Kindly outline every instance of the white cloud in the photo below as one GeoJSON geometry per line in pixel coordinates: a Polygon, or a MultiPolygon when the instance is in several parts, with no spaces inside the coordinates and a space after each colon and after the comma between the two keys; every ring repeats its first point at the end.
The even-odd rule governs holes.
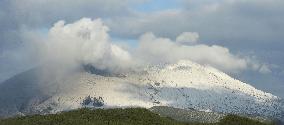
{"type": "MultiPolygon", "coordinates": [[[[284,0],[181,0],[183,3],[175,9],[156,11],[139,12],[131,5],[148,0],[48,0],[0,0],[0,55],[0,73],[3,80],[38,64],[33,57],[36,55],[43,55],[48,53],[45,58],[53,58],[64,64],[73,65],[77,65],[80,63],[92,63],[98,67],[119,70],[117,67],[126,68],[137,63],[132,60],[139,60],[141,64],[153,62],[166,61],[173,62],[179,59],[189,59],[204,64],[208,64],[227,72],[241,71],[247,69],[251,69],[255,72],[270,73],[266,75],[274,75],[284,67],[283,57],[284,7],[284,0]],[[138,53],[133,46],[121,45],[125,47],[120,47],[113,44],[109,37],[105,47],[104,42],[97,42],[104,45],[100,46],[108,48],[102,51],[94,48],[99,46],[85,40],[79,40],[77,44],[65,31],[60,32],[54,41],[61,41],[59,35],[66,37],[61,40],[68,40],[63,43],[54,43],[54,45],[60,44],[58,47],[52,46],[48,49],[43,43],[29,43],[21,37],[31,30],[29,34],[35,37],[39,37],[32,31],[36,30],[49,29],[54,22],[62,19],[68,22],[60,28],[65,29],[76,20],[83,18],[81,17],[102,18],[111,29],[110,35],[123,41],[125,39],[135,39],[146,32],[152,32],[158,36],[149,40],[157,42],[146,42],[137,47],[141,54],[134,55],[138,53]],[[191,37],[180,40],[173,41],[177,36],[185,31],[196,32],[203,37],[197,38],[197,42],[189,42],[176,44],[176,41],[185,41],[191,37]],[[249,55],[248,51],[255,51],[253,55],[257,56],[259,61],[251,57],[243,59],[237,55],[242,54],[244,58],[249,55]],[[92,48],[96,52],[107,53],[102,58],[93,53],[82,56],[83,53],[93,52],[92,48]],[[276,64],[280,66],[273,69],[272,64],[276,64]],[[38,46],[44,47],[34,51],[38,46]],[[70,49],[74,47],[75,53],[70,49]],[[51,48],[56,48],[53,53],[51,48]],[[128,53],[127,49],[133,50],[128,53]],[[54,53],[54,57],[49,57],[54,53]],[[59,53],[64,55],[55,55],[59,53]],[[21,46],[26,43],[25,47],[21,46]],[[198,42],[202,40],[202,44],[198,42]],[[94,58],[88,58],[94,56],[94,58]]],[[[256,83],[274,83],[263,80],[259,80],[259,76],[254,78],[256,83]]],[[[52,44],[47,41],[52,37],[43,37],[40,39],[36,38],[35,42],[45,38],[45,44],[52,44]]],[[[279,75],[279,83],[283,83],[283,71],[279,75]]],[[[252,77],[252,74],[240,74],[252,77]]]]}
{"type": "Polygon", "coordinates": [[[263,74],[268,74],[272,72],[268,66],[264,64],[259,68],[259,72],[263,74]]]}
{"type": "MultiPolygon", "coordinates": [[[[146,33],[140,37],[138,47],[135,49],[132,48],[132,52],[130,54],[129,50],[125,50],[112,42],[108,33],[109,29],[100,19],[92,20],[87,17],[73,23],[67,24],[63,21],[58,21],[49,31],[47,38],[43,38],[45,44],[43,54],[39,55],[49,64],[59,64],[61,68],[75,68],[83,64],[90,64],[100,69],[104,69],[114,71],[122,71],[131,68],[136,68],[150,64],[165,63],[174,63],[183,59],[191,60],[198,63],[212,66],[227,72],[234,73],[247,69],[247,64],[246,60],[230,53],[229,49],[221,46],[215,45],[210,46],[203,44],[181,44],[177,41],[173,41],[168,38],[157,37],[151,33],[146,33]]],[[[198,33],[192,32],[185,32],[178,36],[176,40],[186,40],[197,41],[199,37],[198,33]]]]}
{"type": "Polygon", "coordinates": [[[230,53],[228,49],[224,47],[216,45],[210,46],[204,44],[192,45],[182,45],[170,40],[171,39],[165,38],[160,38],[151,33],[147,33],[141,36],[138,50],[142,59],[142,60],[154,63],[168,62],[170,63],[175,62],[182,59],[186,59],[190,60],[206,65],[210,65],[217,68],[227,72],[235,73],[245,69],[247,68],[247,64],[245,60],[234,55],[230,53]]]}
{"type": "Polygon", "coordinates": [[[196,32],[183,32],[183,33],[179,35],[176,39],[176,42],[179,43],[186,43],[193,44],[197,42],[199,38],[199,34],[196,32]]]}
{"type": "Polygon", "coordinates": [[[45,51],[43,51],[43,55],[41,55],[49,65],[54,64],[62,66],[65,68],[75,68],[83,64],[90,64],[94,66],[99,69],[103,69],[115,71],[118,70],[123,70],[126,66],[129,67],[129,62],[131,61],[131,57],[129,53],[111,42],[108,33],[109,28],[103,24],[103,23],[100,19],[92,20],[88,18],[84,18],[80,20],[73,23],[67,24],[63,21],[57,22],[49,31],[48,37],[46,41],[45,51]]]}

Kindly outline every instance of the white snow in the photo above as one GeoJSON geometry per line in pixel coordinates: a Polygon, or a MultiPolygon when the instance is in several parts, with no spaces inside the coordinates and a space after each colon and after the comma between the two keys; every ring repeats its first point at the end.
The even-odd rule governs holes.
{"type": "Polygon", "coordinates": [[[156,66],[150,66],[142,71],[140,72],[129,72],[123,76],[111,77],[101,76],[84,72],[71,76],[70,79],[64,81],[60,81],[57,92],[52,97],[35,107],[38,110],[43,110],[50,106],[52,109],[51,113],[83,107],[82,102],[84,98],[90,95],[92,97],[103,97],[105,108],[112,107],[142,107],[149,108],[153,106],[169,106],[186,109],[193,108],[198,110],[251,115],[258,115],[262,116],[283,118],[283,103],[281,103],[279,98],[271,94],[256,89],[250,85],[237,80],[214,68],[208,66],[204,66],[188,61],[183,60],[175,64],[168,64],[156,66]]]}

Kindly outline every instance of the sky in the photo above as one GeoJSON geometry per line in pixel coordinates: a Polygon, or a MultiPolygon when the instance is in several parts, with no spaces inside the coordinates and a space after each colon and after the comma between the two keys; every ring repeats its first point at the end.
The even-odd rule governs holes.
{"type": "Polygon", "coordinates": [[[174,62],[181,59],[188,59],[206,65],[210,65],[240,80],[251,84],[257,88],[274,94],[284,98],[284,57],[284,1],[280,0],[138,0],[134,1],[128,0],[60,0],[0,0],[0,82],[5,80],[17,74],[38,66],[45,60],[52,60],[60,58],[67,60],[74,60],[86,63],[91,63],[102,68],[108,68],[114,70],[118,70],[126,63],[132,66],[142,64],[168,62],[174,62]],[[85,35],[79,37],[72,37],[81,32],[85,34],[101,34],[102,36],[94,36],[94,39],[86,39],[85,35]],[[72,54],[77,56],[70,56],[71,51],[63,53],[60,51],[68,46],[68,50],[80,51],[80,54],[76,53],[72,54]],[[115,67],[111,65],[100,65],[105,61],[111,59],[115,67]],[[95,52],[106,56],[100,58],[95,54],[91,54],[95,52]],[[55,56],[57,51],[51,52],[56,49],[62,56],[55,56]],[[91,47],[77,48],[78,45],[91,47]],[[95,44],[89,41],[98,41],[102,41],[95,44]],[[100,51],[95,47],[102,48],[107,48],[100,51]],[[81,42],[79,43],[74,42],[73,38],[81,42]],[[83,30],[77,27],[85,27],[83,30]],[[135,62],[128,60],[139,60],[135,62]],[[94,27],[89,30],[87,27],[94,27]],[[67,41],[59,44],[63,40],[67,41]]]}

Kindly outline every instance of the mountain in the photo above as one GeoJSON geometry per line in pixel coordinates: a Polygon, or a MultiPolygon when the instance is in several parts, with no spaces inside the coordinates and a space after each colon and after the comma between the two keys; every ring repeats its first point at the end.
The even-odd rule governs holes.
{"type": "Polygon", "coordinates": [[[107,108],[124,107],[139,107],[150,108],[154,106],[168,106],[185,109],[191,109],[208,112],[215,112],[254,116],[259,116],[271,118],[284,119],[284,105],[282,99],[269,93],[258,90],[252,86],[235,79],[216,69],[209,66],[205,66],[189,61],[184,60],[174,64],[164,64],[146,67],[143,71],[132,71],[121,74],[116,74],[106,71],[101,71],[91,66],[84,66],[83,71],[71,73],[67,77],[53,76],[55,74],[41,74],[41,69],[34,69],[20,74],[0,84],[0,116],[4,117],[17,115],[34,114],[41,113],[39,114],[53,113],[85,107],[107,108]]]}

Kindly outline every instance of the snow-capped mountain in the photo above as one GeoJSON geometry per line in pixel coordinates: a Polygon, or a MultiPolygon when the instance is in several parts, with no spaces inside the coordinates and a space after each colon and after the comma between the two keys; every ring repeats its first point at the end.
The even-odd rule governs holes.
{"type": "Polygon", "coordinates": [[[180,61],[175,64],[169,64],[150,66],[139,72],[135,71],[122,74],[113,74],[94,69],[90,66],[84,67],[84,71],[80,72],[74,73],[67,77],[61,78],[47,79],[50,77],[41,77],[38,69],[31,70],[13,77],[0,85],[0,116],[8,116],[20,114],[41,113],[55,113],[61,111],[74,109],[82,107],[137,107],[167,106],[186,109],[193,109],[205,111],[210,111],[226,113],[261,116],[273,118],[283,119],[284,110],[283,101],[279,98],[271,94],[256,89],[252,86],[232,78],[224,73],[214,68],[197,64],[190,61],[180,61]]]}

